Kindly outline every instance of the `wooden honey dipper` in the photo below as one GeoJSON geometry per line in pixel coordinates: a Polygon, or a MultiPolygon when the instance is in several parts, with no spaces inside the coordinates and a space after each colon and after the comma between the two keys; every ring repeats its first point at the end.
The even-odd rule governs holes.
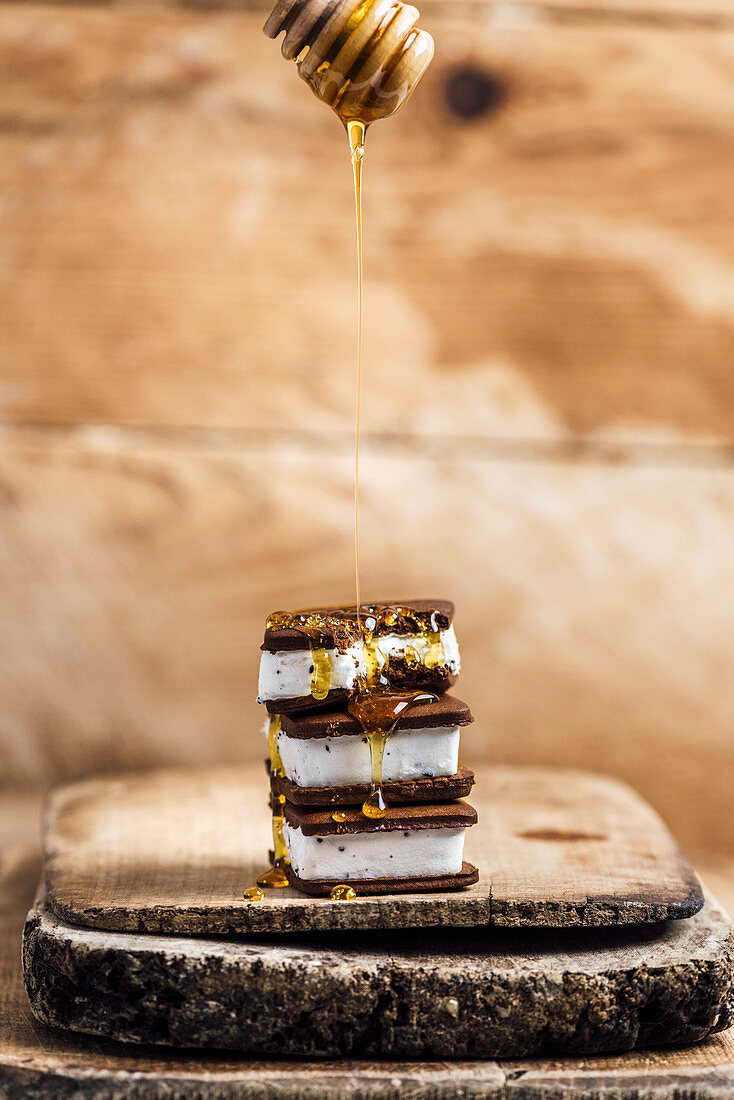
{"type": "Polygon", "coordinates": [[[416,28],[420,13],[414,6],[394,0],[277,0],[264,28],[265,34],[274,39],[283,31],[282,55],[297,64],[300,76],[320,99],[332,107],[345,124],[360,122],[365,127],[376,120],[393,114],[411,95],[432,59],[434,46],[431,34],[416,28]]]}

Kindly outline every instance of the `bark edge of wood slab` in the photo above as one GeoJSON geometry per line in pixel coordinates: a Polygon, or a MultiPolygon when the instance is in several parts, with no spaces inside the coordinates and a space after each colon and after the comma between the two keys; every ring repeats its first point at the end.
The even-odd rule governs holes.
{"type": "Polygon", "coordinates": [[[700,882],[660,818],[636,793],[618,781],[585,773],[543,768],[503,767],[481,769],[471,797],[480,821],[468,831],[464,859],[479,868],[479,882],[457,892],[358,898],[348,903],[306,896],[291,888],[267,891],[262,902],[245,903],[241,894],[265,868],[271,839],[266,784],[259,766],[244,768],[172,769],[85,781],[59,790],[50,797],[44,824],[45,870],[50,907],[61,920],[85,927],[138,932],[195,934],[288,933],[359,929],[446,926],[564,927],[633,924],[692,917],[704,904],[700,882]]]}
{"type": "Polygon", "coordinates": [[[424,930],[418,938],[412,930],[274,939],[206,939],[103,932],[72,927],[56,919],[41,897],[25,924],[23,954],[25,986],[34,1015],[45,1024],[128,1042],[236,1050],[250,1055],[357,1056],[445,1058],[476,1057],[520,1057],[554,1053],[595,1053],[696,1042],[732,1023],[732,924],[712,899],[691,921],[595,929],[444,929],[424,930]]]}

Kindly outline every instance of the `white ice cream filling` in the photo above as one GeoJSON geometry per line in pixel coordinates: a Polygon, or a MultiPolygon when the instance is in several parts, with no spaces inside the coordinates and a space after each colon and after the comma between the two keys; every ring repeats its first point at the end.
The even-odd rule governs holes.
{"type": "Polygon", "coordinates": [[[410,829],[314,836],[306,836],[299,827],[294,827],[284,822],[283,834],[292,869],[299,878],[306,880],[335,880],[339,882],[360,879],[407,878],[458,874],[462,869],[465,828],[410,829]]]}
{"type": "MultiPolygon", "coordinates": [[[[275,651],[263,651],[261,656],[258,695],[260,703],[310,696],[313,659],[309,649],[275,651]]],[[[331,661],[330,690],[352,689],[358,675],[365,672],[363,657],[363,643],[359,642],[345,650],[343,654],[334,649],[326,651],[331,661]]],[[[378,649],[387,658],[392,655],[402,655],[408,647],[416,651],[422,661],[425,657],[430,644],[423,635],[385,635],[379,639],[378,649]]],[[[453,626],[440,633],[445,663],[452,674],[458,674],[461,668],[458,643],[453,626]]]]}
{"type": "MultiPolygon", "coordinates": [[[[287,779],[303,787],[336,787],[370,783],[371,769],[369,743],[363,735],[300,739],[291,737],[281,730],[278,739],[278,748],[287,779]]],[[[383,782],[405,781],[455,775],[458,769],[460,726],[397,730],[388,738],[383,758],[383,782]]]]}

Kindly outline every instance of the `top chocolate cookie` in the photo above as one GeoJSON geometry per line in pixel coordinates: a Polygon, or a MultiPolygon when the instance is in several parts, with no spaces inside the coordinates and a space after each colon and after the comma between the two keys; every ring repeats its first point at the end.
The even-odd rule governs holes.
{"type": "Polygon", "coordinates": [[[386,601],[361,605],[359,620],[355,606],[305,609],[297,612],[276,612],[267,620],[260,668],[259,699],[272,714],[331,708],[344,703],[360,677],[372,680],[379,676],[386,677],[393,691],[444,691],[455,682],[460,671],[460,657],[453,626],[454,606],[450,601],[421,599],[386,601]]]}

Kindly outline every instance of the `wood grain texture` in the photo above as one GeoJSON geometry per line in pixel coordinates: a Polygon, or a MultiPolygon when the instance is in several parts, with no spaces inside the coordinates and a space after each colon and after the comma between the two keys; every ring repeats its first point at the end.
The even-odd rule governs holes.
{"type": "MultiPolygon", "coordinates": [[[[529,1060],[501,1063],[486,1061],[422,1063],[374,1062],[347,1059],[331,1062],[249,1060],[219,1055],[202,1058],[160,1048],[122,1046],[112,1041],[87,1038],[44,1026],[32,1017],[22,982],[19,945],[22,925],[38,878],[40,862],[31,825],[12,865],[3,847],[0,865],[0,1096],[5,1100],[47,1100],[48,1096],[121,1100],[132,1096],[152,1100],[168,1093],[194,1100],[232,1100],[243,1097],[272,1100],[312,1100],[315,1091],[326,1100],[401,1100],[406,1094],[418,1100],[547,1100],[549,1090],[569,1089],[594,1100],[668,1100],[671,1089],[677,1088],[690,1100],[722,1100],[734,1074],[734,1043],[732,1030],[681,1050],[634,1052],[622,1055],[529,1060]]],[[[10,803],[0,795],[0,830],[5,845],[7,823],[13,821],[12,835],[17,842],[18,799],[10,803]]],[[[734,898],[734,880],[727,878],[719,861],[719,881],[734,898]]],[[[32,795],[26,797],[24,815],[30,823],[38,800],[32,795]]]]}
{"type": "MultiPolygon", "coordinates": [[[[734,617],[729,546],[734,538],[734,475],[726,470],[563,461],[453,459],[416,448],[366,449],[363,467],[364,596],[379,599],[386,591],[446,593],[455,599],[464,667],[458,689],[479,719],[464,741],[465,762],[548,763],[605,771],[626,779],[650,799],[684,843],[723,849],[734,843],[730,801],[734,761],[731,733],[734,693],[731,623],[734,617]]],[[[351,458],[335,443],[325,450],[291,439],[230,449],[212,441],[193,450],[102,430],[40,439],[30,433],[2,446],[0,570],[0,629],[13,643],[0,667],[0,772],[3,784],[49,784],[116,768],[261,759],[261,710],[254,701],[264,616],[278,607],[338,602],[351,596],[351,458]]]]}
{"type": "Polygon", "coordinates": [[[50,799],[44,833],[48,903],[57,917],[72,924],[99,929],[192,934],[265,933],[436,926],[564,927],[629,924],[692,916],[704,903],[699,882],[658,817],[630,789],[602,777],[550,769],[492,768],[479,773],[472,799],[480,821],[467,832],[465,858],[480,868],[480,882],[457,893],[406,894],[398,897],[360,897],[349,904],[305,896],[293,888],[267,891],[262,902],[245,903],[241,894],[266,867],[270,836],[266,780],[260,767],[190,771],[161,771],[108,780],[91,780],[59,790],[50,799]]]}
{"type": "MultiPolygon", "coordinates": [[[[474,4],[436,7],[429,23],[438,43],[437,59],[407,111],[373,130],[366,168],[367,347],[365,429],[453,437],[727,442],[734,436],[729,364],[734,350],[731,298],[734,228],[726,200],[734,164],[733,39],[714,27],[667,31],[653,25],[556,23],[533,5],[495,8],[474,4]],[[469,121],[450,108],[447,89],[457,73],[490,85],[493,108],[469,121]]],[[[8,4],[0,12],[0,231],[5,242],[0,297],[6,322],[0,335],[4,417],[22,423],[117,423],[250,429],[349,431],[351,416],[354,307],[351,189],[345,143],[337,120],[302,85],[261,31],[261,15],[230,11],[8,4]]]]}

